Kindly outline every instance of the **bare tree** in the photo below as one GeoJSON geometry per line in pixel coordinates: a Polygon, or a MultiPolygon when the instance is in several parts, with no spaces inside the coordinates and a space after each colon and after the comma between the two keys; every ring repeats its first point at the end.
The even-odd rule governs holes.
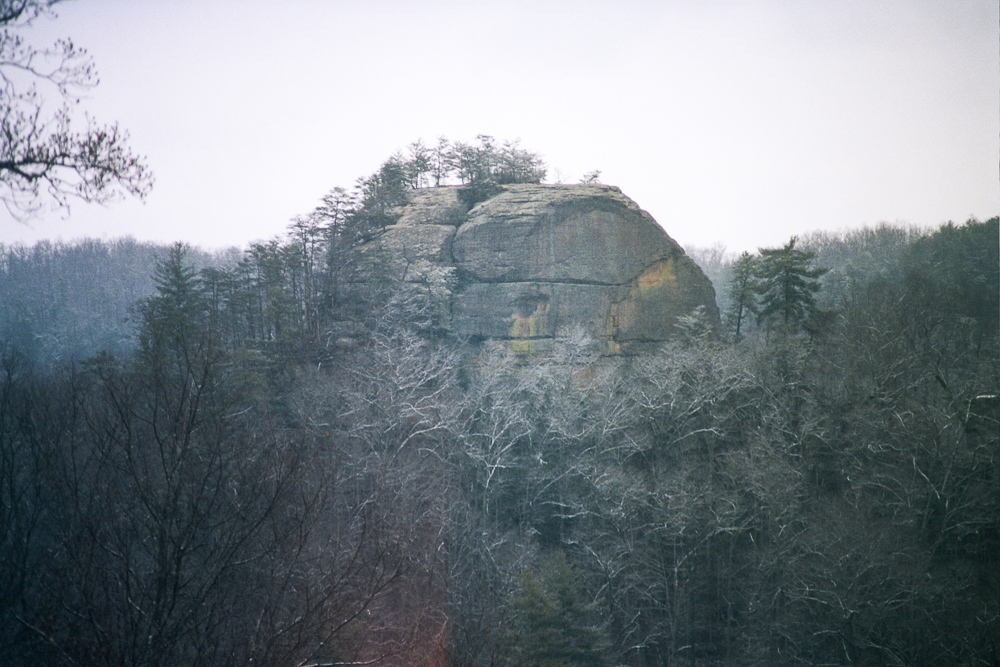
{"type": "Polygon", "coordinates": [[[0,0],[0,198],[11,215],[22,220],[38,212],[47,198],[54,208],[68,208],[71,199],[76,198],[88,202],[108,203],[125,193],[144,198],[152,188],[152,175],[142,158],[135,156],[128,146],[128,133],[114,124],[102,126],[86,115],[82,124],[77,111],[81,93],[97,85],[98,77],[93,63],[85,51],[68,40],[60,40],[48,49],[34,48],[24,38],[21,33],[41,16],[55,16],[52,8],[59,0],[0,0]],[[46,99],[47,94],[55,94],[63,103],[54,108],[46,99]]]}

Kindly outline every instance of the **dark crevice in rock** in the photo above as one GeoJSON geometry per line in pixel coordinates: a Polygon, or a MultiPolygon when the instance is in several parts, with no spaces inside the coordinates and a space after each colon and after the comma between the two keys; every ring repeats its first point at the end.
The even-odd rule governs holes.
{"type": "Polygon", "coordinates": [[[530,341],[551,340],[555,340],[556,336],[553,334],[548,335],[530,336],[516,336],[504,335],[491,337],[495,340],[512,341],[530,341]]]}
{"type": "Polygon", "coordinates": [[[491,182],[483,182],[485,183],[472,184],[463,186],[458,189],[458,196],[460,203],[464,206],[466,213],[479,204],[488,200],[504,192],[504,187],[491,182]]]}
{"type": "Polygon", "coordinates": [[[647,337],[611,337],[616,342],[622,344],[661,344],[665,342],[664,339],[647,337]]]}
{"type": "Polygon", "coordinates": [[[623,284],[583,280],[575,280],[571,279],[561,280],[533,280],[529,279],[516,281],[492,280],[486,280],[478,278],[471,278],[467,280],[467,284],[500,285],[536,285],[540,286],[551,285],[563,285],[608,287],[619,288],[629,284],[627,283],[623,284]]]}

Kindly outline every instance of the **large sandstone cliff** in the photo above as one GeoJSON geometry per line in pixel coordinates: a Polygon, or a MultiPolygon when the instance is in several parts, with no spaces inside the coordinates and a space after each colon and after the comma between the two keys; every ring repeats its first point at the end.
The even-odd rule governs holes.
{"type": "Polygon", "coordinates": [[[586,333],[603,354],[635,354],[676,336],[678,318],[690,315],[698,308],[711,327],[719,322],[713,287],[698,267],[649,215],[616,188],[603,185],[520,185],[503,186],[498,194],[469,208],[464,202],[468,192],[453,186],[412,191],[408,205],[396,210],[395,222],[377,239],[362,248],[363,259],[352,277],[355,295],[381,280],[401,282],[404,288],[431,301],[438,328],[465,339],[506,341],[514,353],[545,354],[555,340],[586,333]]]}

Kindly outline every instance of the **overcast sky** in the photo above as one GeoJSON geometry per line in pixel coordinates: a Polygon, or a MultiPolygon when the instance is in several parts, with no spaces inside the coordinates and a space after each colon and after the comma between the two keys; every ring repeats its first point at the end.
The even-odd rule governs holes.
{"type": "Polygon", "coordinates": [[[599,168],[603,182],[619,186],[684,246],[723,244],[731,251],[783,244],[794,233],[855,228],[884,221],[930,226],[1000,213],[1000,19],[997,0],[680,0],[552,1],[284,0],[76,0],[60,5],[57,20],[38,22],[27,35],[40,44],[65,35],[92,52],[102,79],[84,105],[101,122],[119,121],[155,172],[156,186],[146,202],[127,201],[108,208],[77,203],[69,216],[47,212],[25,225],[0,212],[0,242],[128,236],[165,242],[180,240],[205,247],[240,246],[282,234],[292,216],[309,212],[332,186],[348,187],[416,139],[473,141],[478,133],[520,140],[523,147],[541,154],[549,167],[548,182],[577,183],[583,174],[599,168]]]}

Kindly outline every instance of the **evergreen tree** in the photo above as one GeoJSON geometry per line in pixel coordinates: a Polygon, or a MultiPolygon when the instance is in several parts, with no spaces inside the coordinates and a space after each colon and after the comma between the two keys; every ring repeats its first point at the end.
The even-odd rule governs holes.
{"type": "Polygon", "coordinates": [[[982,222],[972,219],[960,226],[949,222],[930,235],[915,241],[909,248],[903,260],[903,269],[908,293],[924,312],[937,311],[936,316],[949,320],[966,319],[973,324],[977,341],[995,343],[1000,315],[1000,297],[997,292],[1000,281],[1000,260],[997,241],[999,217],[982,222]]]}
{"type": "Polygon", "coordinates": [[[815,295],[821,288],[819,278],[828,271],[824,268],[810,268],[815,253],[796,249],[797,237],[792,237],[786,245],[780,248],[761,249],[755,273],[757,284],[755,290],[760,296],[760,309],[758,321],[770,324],[777,323],[786,328],[800,328],[817,312],[815,295]]]}
{"type": "Polygon", "coordinates": [[[406,175],[407,187],[411,189],[425,187],[428,183],[433,171],[433,151],[424,145],[423,141],[419,139],[408,146],[409,157],[404,164],[406,175]]]}
{"type": "Polygon", "coordinates": [[[727,324],[734,329],[734,340],[739,340],[746,321],[751,315],[757,315],[759,311],[757,300],[757,283],[755,277],[757,259],[748,252],[743,252],[739,258],[732,264],[732,273],[729,283],[729,298],[730,304],[726,313],[727,324]]]}
{"type": "Polygon", "coordinates": [[[406,204],[407,199],[408,173],[410,169],[405,159],[397,153],[384,162],[378,171],[366,178],[359,178],[356,184],[357,199],[361,204],[352,214],[354,226],[359,229],[366,240],[377,236],[392,220],[389,209],[406,204]]]}
{"type": "Polygon", "coordinates": [[[184,349],[204,328],[207,312],[207,302],[197,272],[186,260],[188,249],[183,243],[175,243],[164,260],[157,262],[154,275],[157,294],[146,302],[143,311],[144,325],[141,338],[141,343],[146,353],[162,345],[178,350],[184,349]]]}
{"type": "Polygon", "coordinates": [[[520,635],[516,648],[519,664],[528,667],[604,666],[606,662],[603,650],[603,631],[587,622],[594,606],[580,603],[582,588],[577,574],[561,551],[545,560],[538,575],[529,569],[521,577],[520,594],[515,604],[520,627],[520,635]]]}

